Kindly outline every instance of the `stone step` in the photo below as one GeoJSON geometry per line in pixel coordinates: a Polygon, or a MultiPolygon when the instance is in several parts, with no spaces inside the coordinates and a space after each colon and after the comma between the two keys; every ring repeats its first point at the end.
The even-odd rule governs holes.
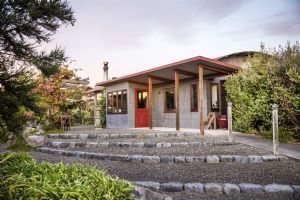
{"type": "Polygon", "coordinates": [[[153,133],[149,132],[151,133],[108,133],[110,134],[103,133],[83,134],[72,133],[62,134],[47,134],[48,138],[57,139],[79,139],[98,138],[102,139],[111,138],[128,138],[143,137],[147,138],[164,137],[198,137],[199,135],[199,133],[195,133],[175,132],[163,132],[153,133]]]}
{"type": "Polygon", "coordinates": [[[70,156],[75,157],[95,159],[104,160],[118,161],[129,162],[140,162],[149,164],[162,163],[172,163],[176,164],[181,163],[195,163],[193,162],[202,163],[217,163],[228,162],[241,163],[246,164],[244,163],[252,164],[265,162],[276,161],[283,161],[289,159],[283,156],[265,155],[259,156],[261,155],[251,155],[247,156],[233,155],[219,155],[196,156],[184,156],[168,155],[156,156],[154,155],[150,156],[134,154],[129,155],[127,154],[122,154],[100,153],[80,151],[74,151],[42,147],[36,149],[37,151],[50,154],[70,156]]]}
{"type": "Polygon", "coordinates": [[[77,147],[92,148],[113,147],[127,147],[154,148],[158,148],[179,147],[191,147],[210,146],[226,146],[236,144],[238,143],[236,143],[224,141],[211,141],[189,142],[143,142],[121,141],[117,141],[119,142],[111,141],[100,142],[82,141],[68,141],[58,140],[48,141],[47,146],[48,146],[56,148],[68,148],[66,147],[73,148],[77,147]]]}
{"type": "Polygon", "coordinates": [[[217,183],[185,183],[175,182],[161,183],[149,181],[140,181],[135,183],[136,185],[152,189],[162,190],[163,191],[170,192],[193,191],[200,193],[217,194],[224,194],[228,195],[244,193],[283,193],[292,197],[293,195],[296,200],[300,197],[300,185],[296,185],[278,184],[274,183],[265,185],[249,183],[242,183],[238,184],[228,183],[223,184],[217,183]]]}

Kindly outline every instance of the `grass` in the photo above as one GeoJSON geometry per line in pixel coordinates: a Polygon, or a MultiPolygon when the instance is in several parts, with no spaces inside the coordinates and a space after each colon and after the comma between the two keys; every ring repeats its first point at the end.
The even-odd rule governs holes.
{"type": "Polygon", "coordinates": [[[12,144],[6,149],[16,151],[27,152],[31,151],[33,148],[27,144],[27,143],[23,137],[21,136],[16,136],[16,137],[13,144],[12,144]]]}
{"type": "Polygon", "coordinates": [[[123,200],[133,200],[133,185],[125,181],[110,177],[106,173],[88,165],[84,166],[80,164],[70,165],[65,165],[62,163],[54,164],[43,162],[38,164],[30,157],[24,153],[17,153],[15,154],[4,154],[0,155],[0,199],[52,199],[56,200],[79,199],[84,199],[123,200]]]}
{"type": "Polygon", "coordinates": [[[55,133],[59,134],[64,133],[64,130],[58,129],[51,129],[53,130],[49,130],[45,131],[45,134],[55,134],[55,133]]]}

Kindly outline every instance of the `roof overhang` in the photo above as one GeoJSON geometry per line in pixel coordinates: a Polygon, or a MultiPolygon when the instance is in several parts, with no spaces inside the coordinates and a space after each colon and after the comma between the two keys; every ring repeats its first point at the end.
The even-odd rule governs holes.
{"type": "Polygon", "coordinates": [[[121,77],[102,82],[95,84],[98,86],[106,86],[122,82],[128,81],[133,83],[142,84],[148,84],[148,77],[151,76],[153,77],[153,84],[160,84],[168,82],[173,82],[175,78],[174,75],[174,71],[177,70],[180,72],[180,80],[188,80],[193,78],[196,79],[198,74],[198,65],[201,64],[204,69],[204,79],[212,78],[216,77],[225,76],[229,74],[233,73],[241,69],[240,67],[208,58],[201,56],[197,56],[195,57],[176,62],[146,70],[121,77]]]}

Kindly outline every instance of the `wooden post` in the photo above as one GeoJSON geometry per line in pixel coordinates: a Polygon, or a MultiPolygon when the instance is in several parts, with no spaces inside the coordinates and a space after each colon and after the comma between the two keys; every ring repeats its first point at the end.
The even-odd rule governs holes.
{"type": "Polygon", "coordinates": [[[153,108],[152,103],[152,78],[150,75],[148,78],[148,94],[149,108],[148,107],[149,111],[149,129],[152,129],[153,128],[152,121],[152,106],[153,108]]]}
{"type": "Polygon", "coordinates": [[[213,112],[214,122],[214,129],[218,128],[217,127],[216,116],[216,112],[213,112]]]}
{"type": "Polygon", "coordinates": [[[227,102],[227,113],[228,117],[227,115],[228,119],[228,138],[229,142],[233,142],[232,127],[232,104],[231,102],[227,102]]]}
{"type": "Polygon", "coordinates": [[[274,155],[277,156],[279,155],[279,136],[278,119],[278,105],[274,104],[272,106],[272,115],[273,131],[273,147],[274,155]]]}
{"type": "Polygon", "coordinates": [[[199,64],[198,67],[199,82],[198,86],[199,104],[200,120],[200,134],[203,135],[204,135],[204,88],[203,84],[204,86],[203,79],[203,66],[199,64]]]}
{"type": "Polygon", "coordinates": [[[175,100],[176,116],[176,130],[180,130],[180,121],[179,116],[180,118],[179,111],[179,74],[175,69],[175,100]]]}

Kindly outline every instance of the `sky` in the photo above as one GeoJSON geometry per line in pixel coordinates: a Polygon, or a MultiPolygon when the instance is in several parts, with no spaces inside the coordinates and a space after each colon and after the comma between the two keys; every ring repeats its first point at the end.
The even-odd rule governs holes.
{"type": "Polygon", "coordinates": [[[300,0],[87,0],[70,0],[69,3],[77,20],[74,26],[62,26],[53,37],[51,42],[43,46],[46,50],[59,46],[64,48],[69,59],[71,68],[80,68],[78,75],[83,78],[89,77],[91,87],[103,80],[103,61],[109,62],[109,78],[122,76],[199,55],[212,58],[240,51],[259,51],[261,41],[269,48],[285,45],[287,41],[300,41],[300,0]]]}

